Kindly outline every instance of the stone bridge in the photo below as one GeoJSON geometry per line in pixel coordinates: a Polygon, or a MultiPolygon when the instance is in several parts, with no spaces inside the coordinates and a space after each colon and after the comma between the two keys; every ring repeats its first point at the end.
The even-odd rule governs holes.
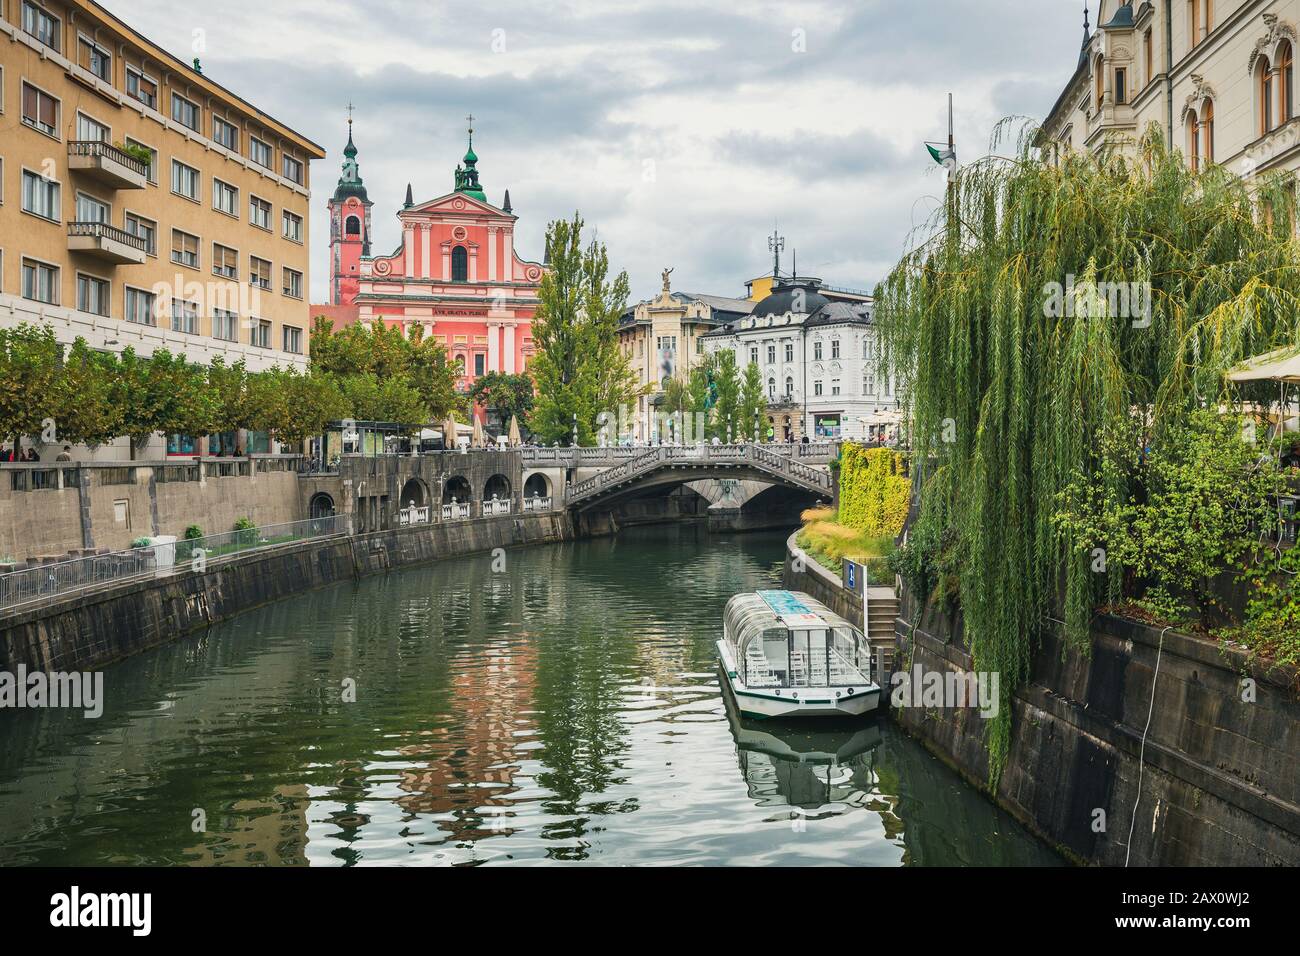
{"type": "Polygon", "coordinates": [[[490,449],[410,455],[344,456],[335,471],[302,475],[299,482],[304,514],[313,517],[336,512],[351,513],[359,531],[373,531],[409,525],[568,509],[592,528],[693,517],[728,528],[787,525],[811,501],[832,498],[829,463],[839,451],[834,443],[806,444],[746,444],[639,447],[490,449]]]}
{"type": "Polygon", "coordinates": [[[808,460],[814,455],[799,457],[798,449],[812,446],[790,445],[769,446],[753,444],[723,445],[700,444],[684,446],[661,446],[649,449],[630,449],[639,453],[604,468],[597,473],[571,485],[566,493],[566,506],[586,510],[630,496],[638,496],[656,487],[710,480],[747,480],[786,487],[818,497],[831,498],[832,481],[827,464],[808,460]]]}

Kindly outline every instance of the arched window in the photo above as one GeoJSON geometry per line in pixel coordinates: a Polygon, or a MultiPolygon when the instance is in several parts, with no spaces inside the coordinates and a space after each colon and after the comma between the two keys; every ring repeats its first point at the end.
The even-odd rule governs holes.
{"type": "Polygon", "coordinates": [[[776,395],[776,380],[770,377],[768,383],[769,399],[775,399],[776,395]]]}
{"type": "Polygon", "coordinates": [[[1100,55],[1095,59],[1094,70],[1095,91],[1094,100],[1094,113],[1100,113],[1105,91],[1105,81],[1104,58],[1100,55]]]}
{"type": "Polygon", "coordinates": [[[1201,145],[1206,166],[1213,164],[1214,160],[1214,106],[1213,101],[1207,99],[1203,104],[1200,123],[1201,131],[1201,145]]]}
{"type": "Polygon", "coordinates": [[[793,377],[787,377],[785,381],[785,394],[787,398],[791,398],[793,395],[793,377]]]}
{"type": "Polygon", "coordinates": [[[456,246],[452,251],[451,261],[452,269],[452,281],[468,282],[468,255],[466,249],[462,246],[456,246]]]}
{"type": "Polygon", "coordinates": [[[356,216],[349,216],[346,221],[345,228],[346,235],[351,236],[359,236],[361,231],[359,218],[356,216]]]}
{"type": "Polygon", "coordinates": [[[1278,73],[1280,89],[1280,122],[1286,122],[1294,117],[1294,58],[1293,49],[1290,41],[1283,41],[1278,52],[1278,73]]]}
{"type": "Polygon", "coordinates": [[[1193,110],[1188,110],[1185,119],[1185,123],[1188,133],[1187,155],[1189,164],[1193,172],[1200,170],[1201,144],[1201,132],[1199,119],[1197,113],[1193,110]]]}
{"type": "Polygon", "coordinates": [[[1261,57],[1258,62],[1256,80],[1259,115],[1259,135],[1265,135],[1273,129],[1273,88],[1270,62],[1265,58],[1261,57]]]}

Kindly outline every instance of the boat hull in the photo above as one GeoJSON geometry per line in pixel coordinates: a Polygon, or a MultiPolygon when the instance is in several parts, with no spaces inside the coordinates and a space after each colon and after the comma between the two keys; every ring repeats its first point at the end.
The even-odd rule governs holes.
{"type": "Polygon", "coordinates": [[[721,664],[722,682],[731,694],[740,713],[746,716],[760,718],[842,717],[866,715],[879,709],[882,691],[875,683],[859,688],[835,688],[757,689],[747,687],[737,676],[737,668],[729,645],[720,639],[717,643],[721,664]]]}

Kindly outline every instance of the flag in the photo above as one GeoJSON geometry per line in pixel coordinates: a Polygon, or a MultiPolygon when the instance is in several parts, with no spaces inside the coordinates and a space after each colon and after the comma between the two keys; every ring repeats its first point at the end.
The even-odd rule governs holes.
{"type": "Polygon", "coordinates": [[[947,168],[950,174],[955,174],[957,169],[957,158],[955,149],[949,149],[941,151],[931,145],[927,144],[926,147],[931,156],[936,163],[947,168]]]}

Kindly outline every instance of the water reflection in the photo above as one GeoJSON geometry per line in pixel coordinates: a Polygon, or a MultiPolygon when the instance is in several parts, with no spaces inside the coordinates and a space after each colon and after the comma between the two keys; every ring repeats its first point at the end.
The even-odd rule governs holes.
{"type": "Polygon", "coordinates": [[[556,860],[604,863],[852,863],[1055,862],[1055,858],[888,723],[862,725],[837,742],[832,727],[775,738],[774,754],[734,737],[717,679],[714,643],[727,597],[774,583],[781,536],[711,537],[698,528],[638,529],[615,538],[510,552],[506,574],[493,574],[489,555],[335,587],[248,613],[203,635],[124,662],[107,671],[105,713],[97,722],[59,711],[0,713],[0,864],[94,865],[131,863],[324,865],[533,863],[556,860]],[[835,754],[832,764],[780,759],[783,751],[835,754]],[[355,703],[343,699],[345,681],[356,686],[355,703]],[[207,827],[195,831],[194,811],[203,810],[207,827]]]}

